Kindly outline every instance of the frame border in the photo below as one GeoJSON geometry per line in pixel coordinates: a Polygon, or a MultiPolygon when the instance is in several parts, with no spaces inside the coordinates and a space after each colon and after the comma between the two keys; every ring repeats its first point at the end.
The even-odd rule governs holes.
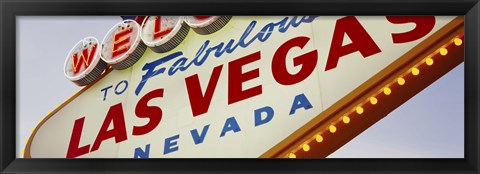
{"type": "Polygon", "coordinates": [[[298,173],[315,173],[322,172],[333,173],[352,172],[423,173],[427,172],[444,173],[479,173],[480,164],[479,159],[479,131],[480,123],[478,117],[478,87],[480,47],[480,5],[479,0],[364,0],[324,0],[320,1],[306,0],[263,0],[259,1],[247,0],[235,0],[226,2],[221,0],[205,0],[201,1],[189,0],[174,1],[170,0],[157,1],[149,0],[105,0],[101,1],[89,0],[84,1],[78,0],[42,0],[38,1],[30,0],[0,0],[0,100],[0,173],[103,173],[107,172],[120,173],[130,172],[135,173],[218,173],[222,172],[243,173],[273,173],[279,172],[298,173]],[[157,14],[159,13],[170,15],[176,14],[189,15],[289,15],[307,15],[311,14],[326,15],[465,15],[465,91],[465,159],[294,159],[159,159],[15,159],[16,103],[16,67],[11,65],[16,65],[16,16],[25,15],[29,16],[38,15],[113,15],[117,16],[130,14],[143,15],[157,14]]]}

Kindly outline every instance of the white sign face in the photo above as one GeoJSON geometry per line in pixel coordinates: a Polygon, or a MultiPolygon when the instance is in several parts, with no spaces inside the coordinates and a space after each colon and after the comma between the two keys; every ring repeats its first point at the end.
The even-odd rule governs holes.
{"type": "Polygon", "coordinates": [[[86,85],[90,83],[94,80],[105,70],[106,66],[105,62],[100,59],[99,52],[100,49],[98,40],[94,37],[86,37],[77,43],[71,50],[68,54],[65,61],[64,72],[66,77],[77,85],[82,86],[86,85]]]}
{"type": "Polygon", "coordinates": [[[164,53],[157,53],[148,48],[143,55],[131,68],[122,71],[114,70],[108,74],[44,122],[37,130],[30,143],[29,155],[34,158],[214,158],[256,158],[274,146],[401,56],[451,21],[455,17],[405,17],[398,21],[396,17],[306,16],[302,17],[234,17],[221,29],[209,35],[201,35],[195,32],[189,32],[184,41],[174,49],[164,53]],[[400,33],[411,33],[408,38],[400,33]]]}

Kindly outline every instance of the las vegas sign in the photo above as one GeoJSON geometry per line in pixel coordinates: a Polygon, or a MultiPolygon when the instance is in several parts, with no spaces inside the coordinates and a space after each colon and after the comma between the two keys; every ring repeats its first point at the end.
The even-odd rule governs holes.
{"type": "Polygon", "coordinates": [[[278,158],[326,157],[434,81],[463,61],[463,17],[436,16],[324,16],[252,17],[212,16],[150,16],[141,21],[125,20],[112,27],[101,41],[93,37],[84,38],[74,46],[67,56],[64,69],[66,77],[76,84],[84,88],[43,119],[32,133],[25,150],[25,158],[203,158],[217,157],[278,158]]]}

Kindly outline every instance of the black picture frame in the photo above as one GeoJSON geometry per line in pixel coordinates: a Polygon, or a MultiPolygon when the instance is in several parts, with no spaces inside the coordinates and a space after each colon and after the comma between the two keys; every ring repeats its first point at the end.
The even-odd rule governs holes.
{"type": "Polygon", "coordinates": [[[0,11],[1,15],[0,26],[0,114],[0,173],[182,173],[276,173],[280,172],[293,173],[350,173],[354,172],[365,173],[478,173],[480,169],[479,132],[480,123],[478,117],[478,87],[480,48],[480,4],[478,0],[327,0],[318,1],[308,0],[232,0],[228,1],[218,0],[174,0],[167,1],[135,0],[37,0],[0,0],[0,11]],[[154,14],[171,15],[175,14],[180,15],[465,15],[465,149],[464,159],[294,159],[142,159],[16,159],[15,155],[16,107],[16,16],[49,15],[156,15],[154,14]]]}

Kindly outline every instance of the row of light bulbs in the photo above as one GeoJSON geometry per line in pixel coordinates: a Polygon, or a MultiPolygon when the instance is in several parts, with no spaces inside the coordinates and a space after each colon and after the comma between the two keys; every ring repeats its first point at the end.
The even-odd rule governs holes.
{"type": "MultiPolygon", "coordinates": [[[[397,78],[394,82],[388,84],[378,93],[370,97],[364,102],[357,106],[352,110],[344,115],[341,120],[345,124],[349,124],[351,120],[349,116],[353,111],[359,115],[363,114],[364,110],[362,106],[368,102],[373,105],[375,105],[378,103],[378,99],[374,96],[376,96],[383,92],[387,96],[391,94],[393,90],[389,87],[394,83],[398,83],[398,85],[402,86],[406,83],[405,76],[411,73],[412,75],[417,76],[420,74],[419,66],[424,63],[429,66],[433,65],[434,61],[433,56],[439,54],[442,56],[446,56],[448,54],[448,50],[446,47],[452,44],[459,46],[463,45],[463,40],[460,38],[464,35],[458,35],[451,40],[445,45],[440,48],[428,56],[408,70],[410,71],[406,73],[397,78]]],[[[294,149],[285,156],[291,158],[296,158],[296,153],[300,150],[302,150],[307,153],[310,149],[310,144],[315,141],[317,143],[322,143],[324,140],[322,136],[323,133],[327,132],[327,130],[323,130],[308,140],[304,142],[301,146],[294,149]]],[[[337,127],[334,125],[339,122],[333,122],[328,128],[328,132],[333,133],[337,132],[337,127]]]]}

